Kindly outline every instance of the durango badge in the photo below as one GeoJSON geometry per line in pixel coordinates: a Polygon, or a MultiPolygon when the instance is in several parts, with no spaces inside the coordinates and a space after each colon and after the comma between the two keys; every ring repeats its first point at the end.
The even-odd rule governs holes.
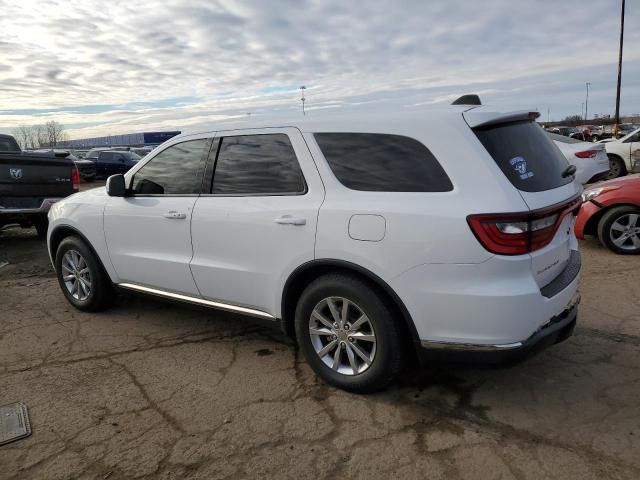
{"type": "Polygon", "coordinates": [[[518,156],[510,159],[510,164],[518,173],[521,179],[524,180],[534,176],[533,172],[527,171],[526,160],[522,157],[518,156]]]}

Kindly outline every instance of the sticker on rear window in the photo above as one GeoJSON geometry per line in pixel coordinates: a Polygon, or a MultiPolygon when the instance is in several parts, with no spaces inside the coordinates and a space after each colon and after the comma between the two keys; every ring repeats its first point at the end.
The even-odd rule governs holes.
{"type": "Polygon", "coordinates": [[[513,158],[509,161],[510,165],[514,168],[519,175],[522,180],[524,180],[534,176],[533,172],[527,170],[527,166],[526,161],[522,156],[518,156],[513,158]]]}

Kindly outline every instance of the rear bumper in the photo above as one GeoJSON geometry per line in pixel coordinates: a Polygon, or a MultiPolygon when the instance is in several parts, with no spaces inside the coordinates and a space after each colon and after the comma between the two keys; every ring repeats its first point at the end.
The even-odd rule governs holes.
{"type": "Polygon", "coordinates": [[[58,198],[44,198],[39,206],[31,208],[22,208],[4,207],[0,204],[0,216],[8,215],[15,215],[15,216],[27,214],[46,214],[49,210],[52,205],[57,202],[63,199],[62,197],[58,198]]]}
{"type": "Polygon", "coordinates": [[[549,321],[530,336],[524,340],[508,344],[495,344],[491,345],[477,344],[457,344],[440,342],[422,341],[421,344],[427,356],[431,353],[440,356],[449,354],[449,358],[454,359],[459,358],[468,360],[470,356],[475,359],[482,358],[493,361],[505,361],[526,358],[529,354],[536,353],[549,346],[564,341],[572,335],[577,319],[578,304],[581,296],[577,293],[572,300],[561,313],[553,317],[549,321]]]}

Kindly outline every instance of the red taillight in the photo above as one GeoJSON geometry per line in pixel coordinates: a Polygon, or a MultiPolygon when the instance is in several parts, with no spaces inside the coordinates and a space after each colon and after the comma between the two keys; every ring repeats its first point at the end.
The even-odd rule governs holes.
{"type": "Polygon", "coordinates": [[[74,190],[79,190],[80,181],[80,177],[78,169],[74,166],[72,169],[71,177],[74,190]]]}
{"type": "Polygon", "coordinates": [[[597,156],[598,152],[597,150],[586,150],[588,151],[583,151],[575,152],[575,156],[579,158],[593,158],[597,156]]]}
{"type": "Polygon", "coordinates": [[[504,214],[488,214],[472,215],[468,217],[468,222],[472,230],[484,248],[493,253],[503,255],[522,255],[543,248],[551,242],[560,224],[566,215],[576,211],[580,206],[581,200],[577,198],[565,204],[548,209],[526,213],[504,214]]]}

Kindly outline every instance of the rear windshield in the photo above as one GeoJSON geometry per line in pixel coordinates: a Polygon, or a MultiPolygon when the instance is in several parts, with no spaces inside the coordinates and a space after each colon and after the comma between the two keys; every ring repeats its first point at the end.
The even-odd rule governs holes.
{"type": "Polygon", "coordinates": [[[537,192],[553,189],[567,184],[573,181],[573,176],[568,176],[563,178],[562,174],[569,165],[567,161],[558,148],[542,129],[535,123],[531,121],[522,121],[488,126],[474,129],[475,134],[512,184],[519,190],[530,192],[537,192]]]}

